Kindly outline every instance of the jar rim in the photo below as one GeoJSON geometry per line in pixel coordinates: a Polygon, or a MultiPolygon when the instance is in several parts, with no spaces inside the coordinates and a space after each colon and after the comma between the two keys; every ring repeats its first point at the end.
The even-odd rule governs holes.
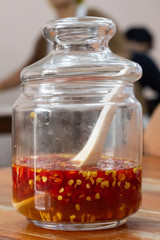
{"type": "Polygon", "coordinates": [[[74,27],[75,26],[93,26],[91,25],[95,26],[95,23],[98,26],[106,25],[110,27],[115,27],[115,26],[114,22],[110,19],[105,18],[101,17],[98,17],[86,16],[84,17],[74,17],[62,18],[54,20],[49,21],[45,26],[46,27],[50,27],[54,28],[54,27],[58,28],[62,28],[66,26],[74,27]]]}
{"type": "MultiPolygon", "coordinates": [[[[115,35],[116,31],[116,27],[114,22],[110,19],[99,17],[85,16],[87,17],[75,17],[63,18],[49,21],[44,27],[42,32],[45,39],[50,42],[54,42],[55,39],[57,34],[62,30],[62,31],[69,31],[67,30],[73,31],[73,29],[78,29],[89,28],[93,30],[93,28],[102,28],[108,33],[108,37],[109,39],[115,35]]],[[[68,36],[68,32],[67,33],[68,36]]]]}

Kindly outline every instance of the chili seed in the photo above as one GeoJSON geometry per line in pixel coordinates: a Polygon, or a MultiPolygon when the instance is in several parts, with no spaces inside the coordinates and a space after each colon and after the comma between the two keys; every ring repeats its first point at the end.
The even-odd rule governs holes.
{"type": "Polygon", "coordinates": [[[92,184],[93,185],[95,181],[94,182],[93,178],[90,178],[90,180],[92,184]]]}
{"type": "Polygon", "coordinates": [[[110,171],[112,172],[112,178],[115,178],[116,176],[116,171],[114,170],[110,171]]]}
{"type": "Polygon", "coordinates": [[[73,222],[76,217],[75,215],[71,215],[70,217],[70,221],[73,222]]]}
{"type": "Polygon", "coordinates": [[[92,174],[91,172],[92,177],[97,177],[97,171],[92,171],[92,174]]]}
{"type": "Polygon", "coordinates": [[[110,171],[105,171],[105,174],[108,175],[109,175],[110,171]]]}
{"type": "Polygon", "coordinates": [[[109,181],[103,181],[102,183],[101,181],[101,185],[102,189],[104,187],[109,187],[109,181]]]}
{"type": "Polygon", "coordinates": [[[50,215],[49,212],[47,214],[46,213],[47,221],[51,221],[50,215]]]}
{"type": "Polygon", "coordinates": [[[116,180],[115,179],[112,183],[112,185],[114,188],[116,184],[116,180]]]}
{"type": "Polygon", "coordinates": [[[84,197],[84,195],[80,195],[79,197],[80,199],[84,197]]]}
{"type": "Polygon", "coordinates": [[[30,115],[31,118],[34,118],[36,114],[35,112],[31,112],[30,115]]]}
{"type": "Polygon", "coordinates": [[[77,185],[81,185],[82,183],[83,182],[79,179],[76,180],[77,185]]]}
{"type": "Polygon", "coordinates": [[[64,192],[64,188],[62,187],[59,191],[59,193],[63,193],[64,192]]]}
{"type": "Polygon", "coordinates": [[[86,187],[88,189],[90,189],[90,186],[87,182],[86,187]]]}
{"type": "Polygon", "coordinates": [[[125,189],[129,189],[130,187],[130,183],[126,181],[125,184],[125,189]]]}
{"type": "Polygon", "coordinates": [[[121,183],[122,182],[118,182],[118,186],[120,187],[121,183]]]}
{"type": "Polygon", "coordinates": [[[53,221],[55,222],[59,221],[58,220],[57,216],[54,215],[53,217],[53,221]]]}
{"type": "Polygon", "coordinates": [[[60,194],[57,198],[60,202],[63,198],[60,194]]]}
{"type": "Polygon", "coordinates": [[[133,169],[133,172],[136,174],[138,171],[138,167],[137,167],[133,169]]]}
{"type": "Polygon", "coordinates": [[[43,221],[45,221],[45,219],[42,212],[40,210],[40,215],[43,221]]]}
{"type": "Polygon", "coordinates": [[[71,186],[74,182],[73,178],[72,180],[71,178],[68,182],[68,185],[71,186]]]}
{"type": "Polygon", "coordinates": [[[89,178],[92,174],[92,172],[90,171],[89,172],[88,170],[87,175],[89,178]]]}
{"type": "Polygon", "coordinates": [[[87,214],[87,222],[90,222],[91,220],[91,215],[89,214],[87,214]]]}
{"type": "Polygon", "coordinates": [[[127,206],[123,203],[119,209],[121,211],[123,211],[126,207],[127,206]]]}
{"type": "Polygon", "coordinates": [[[42,180],[43,182],[47,182],[47,177],[46,176],[42,176],[42,180]]]}
{"type": "Polygon", "coordinates": [[[47,220],[48,221],[52,220],[50,219],[50,215],[49,212],[47,213],[44,212],[40,214],[42,214],[41,218],[43,216],[42,220],[45,221],[47,220]]]}
{"type": "Polygon", "coordinates": [[[100,199],[100,194],[98,193],[95,194],[95,199],[100,199]]]}
{"type": "Polygon", "coordinates": [[[32,187],[34,183],[32,179],[29,180],[29,185],[32,187]]]}
{"type": "Polygon", "coordinates": [[[40,183],[41,179],[41,178],[38,174],[36,177],[36,181],[39,181],[40,183]]]}
{"type": "Polygon", "coordinates": [[[82,214],[81,221],[82,223],[85,222],[85,214],[82,214]]]}
{"type": "Polygon", "coordinates": [[[62,213],[58,212],[56,214],[59,220],[63,219],[62,218],[62,213]]]}
{"type": "Polygon", "coordinates": [[[75,207],[78,212],[80,209],[80,205],[78,204],[76,204],[75,207]]]}
{"type": "Polygon", "coordinates": [[[102,182],[102,178],[97,178],[96,181],[97,184],[102,182]]]}
{"type": "Polygon", "coordinates": [[[137,178],[137,179],[140,183],[140,178],[138,177],[137,178]]]}
{"type": "Polygon", "coordinates": [[[89,197],[86,197],[87,202],[88,201],[92,201],[91,197],[87,196],[89,197]]]}
{"type": "Polygon", "coordinates": [[[83,177],[87,177],[87,172],[83,171],[85,172],[82,172],[83,177]]]}

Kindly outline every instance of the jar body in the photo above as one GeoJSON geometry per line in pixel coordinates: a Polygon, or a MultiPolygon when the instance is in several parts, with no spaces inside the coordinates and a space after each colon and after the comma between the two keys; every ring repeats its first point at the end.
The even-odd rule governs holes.
{"type": "Polygon", "coordinates": [[[112,81],[98,86],[88,81],[71,86],[66,84],[61,86],[56,84],[50,80],[47,84],[41,83],[32,85],[30,84],[25,84],[22,94],[15,104],[13,118],[13,204],[16,209],[28,219],[35,224],[48,228],[66,230],[85,230],[109,228],[121,225],[125,222],[127,217],[137,211],[141,202],[141,154],[142,116],[141,107],[133,95],[133,88],[132,84],[120,83],[125,86],[123,92],[118,99],[110,101],[105,100],[105,96],[116,86],[112,81]],[[73,159],[85,146],[93,131],[102,111],[107,106],[116,106],[113,118],[104,142],[102,151],[97,163],[92,165],[79,167],[79,163],[73,159]]]}

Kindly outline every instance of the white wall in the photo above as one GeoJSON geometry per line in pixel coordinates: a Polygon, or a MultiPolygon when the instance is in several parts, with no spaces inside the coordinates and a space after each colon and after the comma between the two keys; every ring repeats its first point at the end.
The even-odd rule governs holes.
{"type": "MultiPolygon", "coordinates": [[[[47,0],[0,0],[0,81],[18,67],[23,65],[31,55],[33,49],[37,38],[39,37],[44,24],[49,20],[53,19],[55,15],[47,3],[47,0]]],[[[86,0],[87,5],[90,7],[97,8],[114,19],[119,26],[121,30],[125,30],[129,27],[135,25],[140,25],[148,27],[152,32],[155,38],[155,47],[152,54],[156,61],[160,63],[160,0],[86,0]]],[[[3,92],[0,92],[0,105],[3,104],[9,108],[10,108],[19,93],[19,89],[16,89],[3,92]]],[[[0,141],[4,142],[4,136],[0,136],[0,141]]],[[[8,150],[7,144],[5,142],[6,150],[7,152],[8,150]]],[[[2,144],[0,144],[0,150],[3,150],[2,144]]],[[[10,144],[10,138],[8,138],[8,144],[10,144]]],[[[1,115],[1,108],[0,113],[1,115]]]]}
{"type": "MultiPolygon", "coordinates": [[[[30,56],[35,42],[37,38],[40,34],[42,29],[45,22],[53,18],[54,14],[51,10],[47,3],[47,1],[43,0],[0,0],[0,34],[1,38],[0,43],[0,79],[4,76],[11,72],[20,65],[25,63],[26,59],[30,56]]],[[[122,30],[123,30],[132,25],[144,25],[151,29],[152,32],[155,37],[155,49],[153,53],[154,58],[158,61],[160,52],[160,13],[159,15],[160,7],[160,0],[136,0],[132,1],[128,0],[87,0],[87,5],[90,6],[95,7],[101,10],[105,13],[110,15],[119,25],[122,30]]]]}
{"type": "MultiPolygon", "coordinates": [[[[0,79],[13,71],[17,67],[24,64],[31,54],[34,47],[34,44],[37,38],[41,33],[44,24],[50,19],[54,18],[54,14],[51,10],[46,0],[0,0],[0,34],[1,38],[0,43],[0,79]]],[[[144,25],[148,27],[152,32],[155,37],[155,48],[152,54],[154,58],[158,61],[160,60],[159,56],[160,52],[160,0],[133,0],[135,1],[127,0],[86,0],[88,6],[94,7],[99,9],[110,16],[118,23],[119,27],[123,30],[133,25],[144,25]]]]}
{"type": "Polygon", "coordinates": [[[45,0],[4,0],[0,0],[0,34],[1,38],[0,43],[0,62],[1,60],[0,69],[0,78],[7,74],[12,72],[17,67],[24,64],[28,58],[31,54],[33,47],[34,49],[34,44],[38,36],[40,36],[44,23],[52,18],[53,14],[47,4],[45,0]]]}
{"type": "Polygon", "coordinates": [[[160,66],[160,0],[88,0],[87,2],[88,6],[93,6],[108,14],[111,18],[115,20],[121,30],[125,30],[129,27],[134,26],[144,26],[148,28],[151,32],[155,38],[155,44],[154,49],[151,53],[153,57],[157,62],[160,66]]]}

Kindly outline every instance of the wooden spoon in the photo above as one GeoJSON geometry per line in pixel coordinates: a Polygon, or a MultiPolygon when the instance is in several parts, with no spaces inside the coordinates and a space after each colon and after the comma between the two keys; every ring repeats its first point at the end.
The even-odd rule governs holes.
{"type": "MultiPolygon", "coordinates": [[[[115,103],[114,105],[110,104],[111,105],[106,105],[101,112],[97,122],[86,144],[83,148],[72,160],[74,161],[78,161],[79,163],[78,167],[80,167],[92,165],[96,165],[98,162],[100,158],[108,132],[116,110],[118,106],[115,103]]],[[[125,87],[125,85],[119,85],[115,87],[114,87],[112,91],[108,94],[105,100],[112,102],[112,101],[116,102],[119,98],[120,92],[121,94],[125,87]]],[[[121,75],[128,74],[129,70],[129,67],[126,67],[126,68],[120,71],[120,73],[116,74],[116,78],[117,77],[121,75]]]]}

